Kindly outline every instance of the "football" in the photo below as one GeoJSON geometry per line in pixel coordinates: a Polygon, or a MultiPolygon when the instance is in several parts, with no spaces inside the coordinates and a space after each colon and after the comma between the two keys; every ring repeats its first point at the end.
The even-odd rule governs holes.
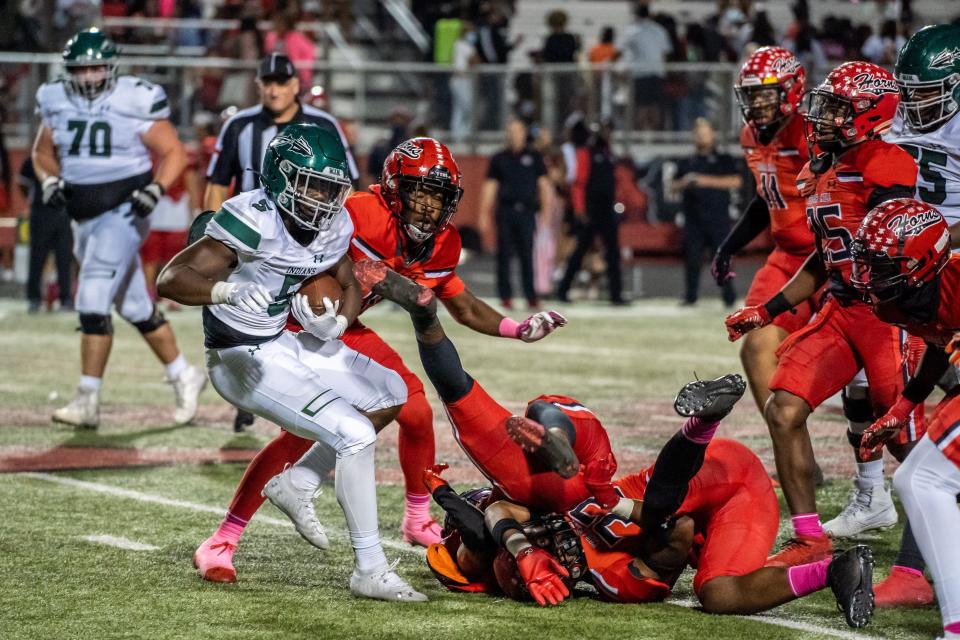
{"type": "Polygon", "coordinates": [[[325,312],[322,298],[326,297],[335,302],[342,297],[343,291],[337,280],[331,275],[325,272],[321,272],[311,277],[304,282],[298,292],[299,293],[306,296],[314,312],[319,315],[325,312]]]}

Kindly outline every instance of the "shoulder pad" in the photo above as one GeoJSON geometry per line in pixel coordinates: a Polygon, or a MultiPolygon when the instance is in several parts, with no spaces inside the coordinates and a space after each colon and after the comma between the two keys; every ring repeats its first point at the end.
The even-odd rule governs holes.
{"type": "Polygon", "coordinates": [[[111,96],[112,107],[118,112],[124,115],[145,120],[162,120],[170,117],[170,108],[166,94],[162,86],[131,76],[120,76],[111,96]]]}
{"type": "Polygon", "coordinates": [[[42,117],[46,117],[50,114],[54,113],[67,104],[68,99],[65,86],[62,79],[42,84],[37,91],[36,98],[37,111],[42,117]]]}
{"type": "Polygon", "coordinates": [[[225,231],[252,250],[258,249],[263,239],[273,238],[276,234],[278,216],[273,204],[261,189],[242,193],[224,202],[218,212],[212,217],[212,222],[217,224],[225,231]]]}

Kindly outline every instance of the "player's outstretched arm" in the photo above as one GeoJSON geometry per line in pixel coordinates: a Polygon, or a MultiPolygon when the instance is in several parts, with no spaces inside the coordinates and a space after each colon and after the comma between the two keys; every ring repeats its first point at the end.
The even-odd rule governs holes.
{"type": "Polygon", "coordinates": [[[535,342],[545,337],[558,328],[567,324],[566,317],[555,311],[544,311],[533,314],[522,322],[518,322],[501,314],[473,294],[468,288],[454,297],[442,301],[456,321],[480,333],[492,336],[498,336],[523,340],[525,342],[535,342]]]}
{"type": "Polygon", "coordinates": [[[237,263],[237,258],[233,251],[223,243],[205,236],[176,255],[164,268],[160,273],[157,280],[158,295],[186,305],[202,305],[226,302],[226,300],[214,301],[213,289],[217,284],[226,285],[224,281],[237,263]]]}
{"type": "Polygon", "coordinates": [[[733,256],[741,250],[770,225],[770,216],[769,209],[765,201],[759,197],[755,197],[746,208],[743,214],[730,232],[717,249],[711,268],[711,273],[718,285],[721,286],[736,275],[731,271],[731,261],[733,256]]]}

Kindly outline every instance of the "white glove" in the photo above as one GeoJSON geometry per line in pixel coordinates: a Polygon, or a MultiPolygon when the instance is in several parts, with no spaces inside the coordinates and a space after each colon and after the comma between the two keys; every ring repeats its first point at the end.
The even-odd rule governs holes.
{"type": "Polygon", "coordinates": [[[214,284],[211,293],[212,304],[228,304],[239,308],[250,313],[257,314],[263,313],[272,302],[272,296],[264,286],[255,282],[248,282],[240,285],[222,281],[214,284]]]}
{"type": "Polygon", "coordinates": [[[130,213],[135,214],[140,217],[145,217],[151,214],[166,191],[159,183],[153,182],[142,189],[138,189],[133,192],[130,197],[131,209],[130,213]]]}
{"type": "Polygon", "coordinates": [[[325,311],[322,315],[315,315],[306,296],[296,293],[291,300],[291,312],[294,317],[302,326],[304,330],[322,341],[327,341],[341,338],[347,327],[348,321],[345,316],[337,314],[340,303],[339,299],[335,303],[326,297],[322,298],[325,311]]]}
{"type": "Polygon", "coordinates": [[[547,336],[558,328],[567,325],[567,320],[563,315],[555,311],[550,310],[538,312],[520,323],[517,332],[517,337],[523,341],[528,343],[535,342],[547,336]]]}
{"type": "Polygon", "coordinates": [[[67,201],[66,188],[64,181],[58,176],[49,176],[43,180],[41,187],[41,199],[44,204],[56,209],[60,209],[66,206],[67,201]]]}

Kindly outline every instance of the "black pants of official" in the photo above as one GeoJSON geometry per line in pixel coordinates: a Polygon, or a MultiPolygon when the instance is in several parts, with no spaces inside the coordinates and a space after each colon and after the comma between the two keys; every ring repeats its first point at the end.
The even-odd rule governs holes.
{"type": "Polygon", "coordinates": [[[497,246],[497,289],[501,300],[509,300],[514,296],[511,280],[511,264],[514,253],[519,257],[521,272],[521,280],[525,298],[530,305],[537,304],[537,296],[534,285],[533,262],[533,250],[536,225],[536,211],[523,209],[518,210],[511,207],[499,210],[496,216],[497,246]]]}
{"type": "Polygon", "coordinates": [[[72,303],[72,271],[73,261],[72,248],[73,240],[69,217],[63,212],[41,212],[33,211],[30,218],[30,247],[29,268],[27,282],[27,298],[32,303],[40,303],[44,297],[41,290],[43,270],[48,256],[53,251],[58,277],[60,304],[67,305],[72,303]]]}
{"type": "MultiPolygon", "coordinates": [[[[713,213],[697,212],[685,212],[685,224],[683,234],[683,242],[685,265],[685,291],[684,300],[691,304],[697,301],[699,294],[699,285],[704,249],[709,247],[711,258],[730,230],[730,219],[726,211],[713,213]]],[[[728,307],[734,303],[736,296],[732,283],[729,279],[722,288],[722,300],[728,307]]]]}
{"type": "Polygon", "coordinates": [[[577,242],[575,250],[568,260],[565,272],[556,292],[560,299],[566,299],[574,279],[579,271],[584,257],[593,245],[595,236],[600,236],[604,246],[604,254],[610,299],[615,303],[622,303],[622,280],[617,218],[612,210],[608,213],[599,215],[587,216],[586,221],[575,230],[577,242]]]}

